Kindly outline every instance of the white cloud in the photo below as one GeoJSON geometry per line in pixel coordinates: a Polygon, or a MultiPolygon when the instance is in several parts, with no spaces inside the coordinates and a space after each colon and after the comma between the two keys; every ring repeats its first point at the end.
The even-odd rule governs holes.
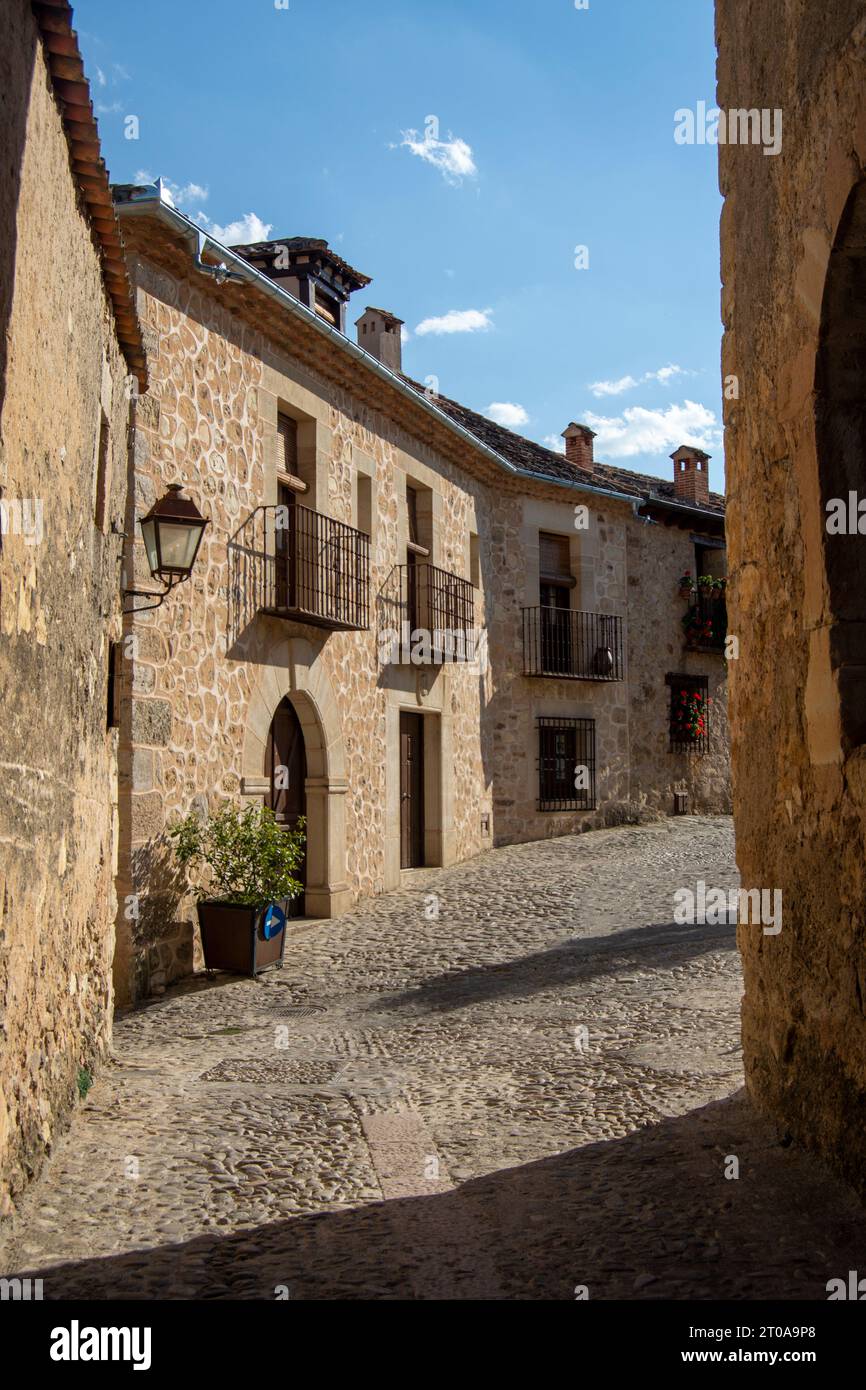
{"type": "Polygon", "coordinates": [[[101,116],[120,113],[123,109],[123,104],[118,101],[113,103],[108,104],[97,102],[95,105],[95,111],[97,115],[101,116]]]}
{"type": "Polygon", "coordinates": [[[426,130],[422,138],[417,130],[411,129],[402,132],[401,146],[409,149],[412,154],[417,156],[439,169],[446,181],[453,184],[458,184],[465,178],[475,177],[477,173],[471,148],[466,141],[452,136],[450,132],[446,141],[435,138],[430,130],[426,130]]]}
{"type": "Polygon", "coordinates": [[[619,395],[634,388],[643,383],[654,381],[661,385],[667,385],[676,377],[686,375],[696,375],[674,364],[670,364],[655,371],[648,371],[641,378],[636,378],[630,375],[626,375],[616,380],[602,380],[590,384],[588,388],[596,398],[619,395]]]}
{"type": "Polygon", "coordinates": [[[103,70],[98,65],[96,68],[96,76],[99,87],[105,87],[107,84],[107,78],[103,70]]]}
{"type": "Polygon", "coordinates": [[[627,375],[615,381],[600,381],[590,384],[589,389],[595,397],[614,396],[618,395],[625,391],[633,389],[638,383],[634,377],[627,375]]]}
{"type": "Polygon", "coordinates": [[[254,212],[248,212],[238,219],[223,226],[205,219],[204,224],[209,233],[218,241],[228,246],[264,241],[268,240],[273,224],[265,224],[254,212]]]}
{"type": "Polygon", "coordinates": [[[525,409],[519,404],[507,402],[493,402],[484,410],[483,414],[499,425],[512,429],[529,422],[529,416],[525,409]]]}
{"type": "Polygon", "coordinates": [[[661,384],[666,385],[670,380],[676,376],[687,374],[692,375],[694,373],[686,373],[682,368],[677,365],[672,364],[658,370],[656,373],[647,373],[643,379],[646,380],[655,379],[661,384]]]}
{"type": "Polygon", "coordinates": [[[401,327],[401,343],[404,345],[410,341],[413,336],[404,323],[401,327]]]}
{"type": "Polygon", "coordinates": [[[661,367],[656,371],[646,371],[642,377],[620,377],[618,381],[592,381],[588,388],[594,396],[622,396],[624,391],[634,391],[635,387],[646,381],[655,381],[661,386],[666,386],[676,377],[694,377],[694,371],[685,371],[685,367],[678,367],[673,362],[666,367],[661,367]]]}
{"type": "MultiPolygon", "coordinates": [[[[200,208],[193,211],[196,205],[208,200],[209,189],[194,182],[179,186],[170,179],[162,178],[163,197],[169,205],[185,211],[192,216],[194,221],[217,241],[229,246],[268,240],[273,224],[266,224],[255,212],[250,212],[224,225],[211,220],[200,208]]],[[[154,181],[149,171],[142,169],[136,172],[136,183],[149,183],[154,181]]]]}
{"type": "Polygon", "coordinates": [[[554,434],[547,434],[541,441],[543,445],[552,451],[563,454],[565,453],[565,441],[561,437],[554,434]]]}
{"type": "Polygon", "coordinates": [[[621,458],[642,454],[658,453],[688,442],[706,450],[720,446],[721,434],[714,412],[696,402],[686,400],[681,404],[673,404],[663,409],[649,409],[638,406],[626,408],[619,417],[606,417],[587,412],[583,419],[596,433],[595,449],[597,455],[621,458]]]}
{"type": "Polygon", "coordinates": [[[468,310],[451,310],[445,315],[427,318],[417,325],[415,332],[419,337],[430,334],[439,335],[485,331],[492,327],[492,309],[479,310],[471,309],[468,310]]]}
{"type": "Polygon", "coordinates": [[[180,186],[169,179],[163,178],[162,182],[164,199],[172,206],[188,210],[191,206],[207,200],[209,194],[207,189],[193,182],[180,186]]]}

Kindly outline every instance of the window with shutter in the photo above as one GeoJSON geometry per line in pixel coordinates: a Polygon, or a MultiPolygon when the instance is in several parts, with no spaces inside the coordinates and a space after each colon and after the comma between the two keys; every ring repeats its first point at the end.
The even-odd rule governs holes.
{"type": "Polygon", "coordinates": [[[539,536],[540,562],[540,572],[543,577],[554,579],[571,580],[569,538],[542,532],[539,536]]]}
{"type": "Polygon", "coordinates": [[[297,476],[298,460],[298,428],[297,423],[293,418],[279,414],[277,424],[278,439],[277,458],[277,470],[297,476]]]}

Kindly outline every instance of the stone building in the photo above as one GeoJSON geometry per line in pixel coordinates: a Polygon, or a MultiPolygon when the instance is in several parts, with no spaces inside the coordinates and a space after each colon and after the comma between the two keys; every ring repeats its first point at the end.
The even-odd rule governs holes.
{"type": "MultiPolygon", "coordinates": [[[[128,533],[170,483],[180,483],[210,521],[192,576],[159,608],[129,619],[123,668],[120,873],[116,985],[121,1000],[149,992],[194,967],[196,946],[190,900],[167,851],[165,830],[176,817],[225,797],[270,804],[285,823],[304,813],[308,834],[303,911],[310,917],[335,915],[362,897],[396,887],[409,868],[453,863],[489,847],[675,810],[720,811],[728,807],[723,613],[716,590],[685,600],[678,589],[682,571],[724,573],[724,501],[708,492],[706,454],[677,450],[670,484],[596,462],[589,429],[568,425],[563,456],[534,444],[410,380],[401,371],[399,317],[370,307],[357,320],[357,343],[345,336],[349,299],[370,282],[320,240],[295,237],[227,250],[169,204],[158,186],[123,186],[115,196],[147,351],[152,389],[134,405],[134,479],[125,526],[128,533]],[[713,699],[708,728],[688,734],[672,706],[713,699]],[[694,611],[691,645],[682,626],[691,601],[694,611]]],[[[148,574],[138,539],[127,556],[140,584],[148,574]]]]}
{"type": "Polygon", "coordinates": [[[3,711],[0,758],[0,1212],[40,1163],[110,1038],[117,840],[116,732],[108,709],[112,642],[120,633],[122,539],[116,535],[126,503],[129,374],[145,389],[145,364],[87,86],[67,7],[7,0],[0,24],[0,163],[3,173],[0,227],[0,693],[3,711]]]}
{"type": "Polygon", "coordinates": [[[740,388],[726,406],[732,631],[740,636],[740,658],[731,664],[734,799],[739,865],[744,882],[783,891],[783,929],[777,936],[740,925],[746,984],[743,1024],[747,1086],[756,1103],[779,1118],[794,1136],[824,1153],[861,1192],[866,1190],[866,922],[863,843],[866,826],[866,570],[864,386],[866,359],[866,7],[862,0],[836,0],[816,18],[814,5],[717,0],[718,104],[724,111],[762,108],[783,119],[782,148],[773,158],[752,143],[721,145],[724,374],[740,388]]]}

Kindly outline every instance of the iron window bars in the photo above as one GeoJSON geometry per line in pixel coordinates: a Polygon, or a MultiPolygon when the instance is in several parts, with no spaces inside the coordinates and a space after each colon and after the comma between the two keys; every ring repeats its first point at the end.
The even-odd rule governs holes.
{"type": "Polygon", "coordinates": [[[596,767],[595,722],[592,718],[536,717],[538,745],[538,811],[596,810],[596,767]]]}

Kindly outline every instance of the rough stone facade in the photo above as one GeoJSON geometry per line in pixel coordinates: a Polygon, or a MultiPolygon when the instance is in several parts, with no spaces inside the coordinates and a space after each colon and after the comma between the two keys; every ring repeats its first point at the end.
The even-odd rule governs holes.
{"type": "Polygon", "coordinates": [[[759,146],[721,145],[724,373],[740,385],[726,409],[731,630],[741,635],[740,659],[731,665],[731,720],[738,861],[744,883],[783,890],[783,927],[779,936],[740,926],[746,988],[743,1015],[746,1079],[753,1100],[782,1120],[794,1136],[822,1152],[863,1192],[866,1167],[866,921],[863,861],[866,796],[863,718],[864,542],[857,530],[856,502],[864,483],[863,383],[866,378],[866,238],[866,7],[861,0],[839,0],[821,10],[820,25],[806,0],[784,5],[717,0],[719,107],[780,110],[785,123],[781,153],[768,158],[759,146]],[[847,535],[829,532],[827,505],[855,493],[854,524],[847,535]]]}
{"type": "Polygon", "coordinates": [[[111,1029],[117,820],[116,731],[107,728],[109,646],[120,631],[120,541],[110,528],[123,520],[126,496],[127,366],[121,357],[99,253],[70,164],[70,152],[32,6],[16,2],[4,6],[0,52],[0,167],[5,171],[0,234],[0,497],[4,522],[0,539],[0,847],[0,1211],[4,1211],[51,1147],[76,1099],[79,1074],[90,1072],[105,1051],[111,1029]]]}
{"type": "MultiPolygon", "coordinates": [[[[504,475],[464,446],[449,455],[447,433],[423,437],[424,420],[397,418],[397,401],[375,402],[367,364],[341,380],[340,351],[305,361],[302,339],[290,343],[285,311],[268,319],[258,288],[222,289],[196,266],[175,213],[132,205],[122,221],[149,358],[151,391],[135,405],[135,485],[125,528],[129,533],[170,482],[182,482],[210,521],[192,576],[159,610],[131,619],[125,641],[121,813],[122,845],[116,983],[121,1000],[149,993],[190,970],[199,958],[192,901],[173,865],[165,830],[176,818],[226,797],[260,803],[269,791],[265,762],[268,732],[278,705],[288,696],[302,725],[307,759],[307,914],[327,917],[401,883],[399,744],[400,711],[424,714],[426,864],[448,865],[495,844],[542,838],[673,810],[673,788],[689,790],[692,810],[726,811],[727,746],[721,717],[712,749],[701,757],[669,753],[667,670],[685,670],[677,577],[692,559],[688,526],[649,525],[630,502],[504,475]],[[332,631],[260,612],[244,564],[254,551],[258,510],[277,503],[278,415],[296,420],[303,505],[352,526],[359,524],[359,480],[366,479],[371,505],[370,621],[366,631],[332,631]],[[477,552],[474,622],[488,637],[487,664],[406,665],[382,662],[380,599],[407,552],[406,482],[425,491],[432,564],[467,579],[477,552]],[[524,676],[522,611],[539,603],[539,532],[568,537],[574,609],[623,617],[626,640],[623,681],[578,681],[524,676]],[[538,716],[595,719],[597,810],[538,810],[538,716]],[[638,669],[653,688],[652,705],[634,695],[638,669]],[[575,506],[588,504],[589,524],[575,528],[575,506]],[[633,719],[641,757],[637,773],[630,744],[633,719]]],[[[696,655],[691,663],[714,672],[713,689],[721,706],[724,657],[696,655]]],[[[148,581],[141,543],[134,553],[137,583],[148,581]]]]}

